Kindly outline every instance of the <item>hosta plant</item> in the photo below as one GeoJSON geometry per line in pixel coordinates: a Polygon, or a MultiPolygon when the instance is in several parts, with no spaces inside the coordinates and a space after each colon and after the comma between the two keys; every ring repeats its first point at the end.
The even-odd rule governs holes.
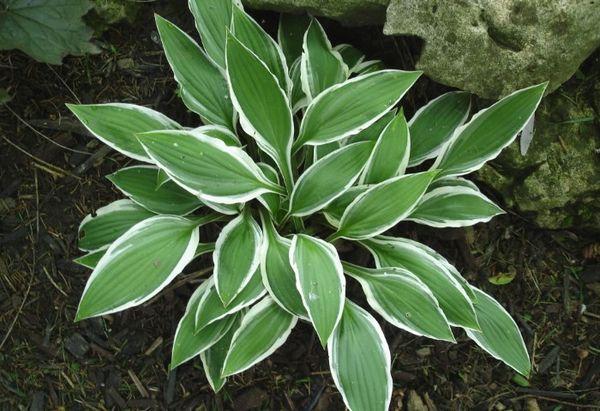
{"type": "Polygon", "coordinates": [[[70,109],[97,138],[141,164],[125,167],[107,177],[126,197],[97,210],[81,222],[79,247],[88,253],[77,261],[93,269],[77,311],[77,320],[116,312],[144,303],[166,287],[199,255],[212,254],[212,274],[201,282],[189,300],[173,339],[171,369],[199,356],[211,386],[218,392],[229,376],[240,373],[269,356],[284,343],[299,320],[310,323],[328,354],[332,377],[349,409],[356,410],[386,410],[390,403],[392,387],[390,351],[375,314],[408,333],[454,343],[456,329],[461,327],[478,346],[524,375],[530,374],[530,362],[520,331],[505,309],[493,297],[467,283],[451,263],[431,248],[390,231],[401,221],[408,220],[434,227],[464,227],[489,220],[503,211],[463,176],[479,168],[512,142],[533,114],[545,90],[545,83],[519,90],[470,117],[470,95],[452,91],[431,101],[407,120],[397,104],[422,73],[385,69],[379,61],[368,61],[350,45],[332,46],[318,20],[305,17],[282,16],[276,41],[235,2],[219,0],[189,0],[203,47],[171,22],[156,16],[158,31],[185,106],[199,115],[202,125],[185,126],[149,108],[128,104],[70,105],[70,109]],[[217,238],[202,237],[200,228],[208,223],[221,228],[217,238]],[[346,294],[347,281],[357,281],[366,296],[346,294]],[[372,256],[373,266],[357,265],[356,251],[372,256]],[[353,251],[340,256],[341,245],[353,251]]]}

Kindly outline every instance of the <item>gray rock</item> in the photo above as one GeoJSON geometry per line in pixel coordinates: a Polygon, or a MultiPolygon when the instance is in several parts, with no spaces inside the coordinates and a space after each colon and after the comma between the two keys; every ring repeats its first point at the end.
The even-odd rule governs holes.
{"type": "Polygon", "coordinates": [[[581,83],[582,88],[566,85],[543,100],[536,114],[534,139],[526,156],[521,156],[517,142],[505,149],[499,157],[476,174],[477,178],[500,192],[509,206],[515,207],[525,215],[530,217],[541,227],[555,229],[576,227],[600,231],[600,129],[597,122],[599,117],[591,102],[585,81],[581,83]]]}
{"type": "Polygon", "coordinates": [[[323,16],[337,20],[345,24],[354,26],[384,23],[386,10],[389,0],[243,0],[243,2],[252,8],[272,10],[294,13],[307,12],[317,16],[323,16]]]}
{"type": "Polygon", "coordinates": [[[484,98],[497,98],[522,87],[550,80],[548,93],[554,90],[571,77],[578,67],[600,44],[600,3],[596,0],[456,0],[452,1],[432,0],[392,0],[388,9],[384,33],[390,35],[415,35],[425,40],[425,45],[417,65],[429,77],[440,83],[470,91],[484,98]]]}

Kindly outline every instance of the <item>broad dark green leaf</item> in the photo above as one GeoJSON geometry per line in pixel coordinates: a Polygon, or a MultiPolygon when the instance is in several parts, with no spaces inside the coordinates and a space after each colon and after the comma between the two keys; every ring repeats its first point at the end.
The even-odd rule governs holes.
{"type": "Polygon", "coordinates": [[[226,377],[222,377],[221,374],[223,367],[231,342],[233,336],[235,332],[239,327],[239,315],[237,315],[237,319],[236,321],[225,335],[209,348],[201,352],[200,356],[207,379],[212,388],[215,393],[219,392],[226,382],[226,377]]]}
{"type": "Polygon", "coordinates": [[[293,237],[290,247],[290,264],[295,274],[297,288],[322,345],[326,345],[341,317],[344,305],[346,284],[341,263],[335,247],[326,241],[303,234],[298,234],[293,237]]]}
{"type": "Polygon", "coordinates": [[[106,177],[122,192],[143,207],[157,214],[164,214],[185,215],[199,208],[202,204],[198,198],[180,187],[171,180],[168,181],[157,188],[156,183],[159,169],[151,166],[132,166],[120,170],[106,177]]]}
{"type": "Polygon", "coordinates": [[[261,241],[261,233],[260,228],[249,212],[244,212],[226,225],[218,236],[213,254],[215,286],[219,296],[224,305],[228,306],[250,281],[260,262],[259,250],[261,241]]]}
{"type": "Polygon", "coordinates": [[[156,130],[173,130],[182,129],[179,124],[160,113],[148,108],[131,104],[116,103],[96,104],[83,105],[67,104],[67,106],[90,132],[105,144],[127,156],[136,160],[153,163],[135,136],[136,134],[156,130]]]}
{"type": "Polygon", "coordinates": [[[451,324],[468,328],[478,329],[477,320],[472,302],[462,284],[446,266],[433,256],[423,247],[416,245],[414,241],[398,238],[380,236],[367,240],[361,241],[369,250],[373,256],[378,268],[393,267],[404,268],[420,279],[431,291],[451,324]]]}
{"type": "Polygon", "coordinates": [[[310,17],[306,14],[294,14],[282,13],[280,16],[277,37],[280,45],[286,58],[287,62],[290,67],[302,54],[303,41],[304,35],[311,21],[310,17]]]}
{"type": "Polygon", "coordinates": [[[304,216],[312,214],[325,207],[351,187],[355,182],[364,168],[372,148],[372,142],[361,142],[346,146],[320,159],[305,171],[297,181],[291,196],[290,205],[290,214],[296,216],[304,216]]]}
{"type": "Polygon", "coordinates": [[[303,45],[303,51],[301,59],[301,78],[303,91],[307,97],[311,100],[328,88],[344,81],[348,78],[349,73],[348,68],[339,52],[333,50],[325,32],[320,24],[316,19],[313,18],[304,36],[303,45]]]}
{"type": "Polygon", "coordinates": [[[421,72],[408,72],[396,70],[384,70],[362,76],[356,77],[345,82],[331,87],[314,99],[307,109],[300,128],[299,135],[294,145],[294,152],[305,144],[314,145],[320,145],[353,135],[370,126],[394,107],[406,92],[420,76],[421,72]]]}
{"type": "Polygon", "coordinates": [[[185,313],[178,323],[173,342],[170,368],[171,370],[188,361],[197,355],[211,347],[227,335],[228,331],[238,322],[238,314],[232,315],[215,322],[204,328],[202,333],[195,333],[194,326],[194,317],[197,306],[207,289],[208,283],[206,280],[197,289],[190,298],[187,305],[185,313]]]}
{"type": "Polygon", "coordinates": [[[83,293],[76,316],[76,320],[117,312],[143,303],[151,298],[172,281],[193,258],[199,239],[198,227],[196,223],[182,217],[174,216],[154,216],[135,225],[115,241],[100,260],[89,278],[83,293]]]}
{"type": "Polygon", "coordinates": [[[264,31],[262,27],[240,8],[234,5],[231,29],[237,39],[261,60],[268,68],[271,73],[277,78],[280,88],[290,95],[292,85],[288,74],[288,70],[284,54],[279,46],[272,37],[264,31]]]}
{"type": "Polygon", "coordinates": [[[408,219],[416,222],[434,227],[461,227],[470,226],[482,222],[487,222],[496,216],[504,213],[504,211],[478,190],[463,186],[448,186],[437,188],[425,194],[418,205],[408,218],[408,219]]]}
{"type": "Polygon", "coordinates": [[[270,298],[267,297],[250,309],[243,318],[240,326],[236,331],[232,339],[223,367],[222,376],[227,376],[242,372],[268,357],[284,344],[297,322],[297,318],[283,309],[270,298]]]}
{"type": "Polygon", "coordinates": [[[286,93],[280,88],[277,80],[262,61],[231,34],[228,36],[227,51],[227,73],[229,80],[231,97],[240,117],[241,124],[244,130],[257,141],[258,146],[271,157],[277,164],[283,176],[287,187],[291,189],[292,184],[291,157],[291,148],[294,131],[294,127],[291,110],[286,93]]]}
{"type": "Polygon", "coordinates": [[[457,130],[452,137],[443,148],[433,167],[442,170],[441,176],[457,176],[467,174],[480,168],[488,161],[494,158],[515,139],[534,113],[546,89],[547,83],[543,83],[538,85],[519,90],[502,99],[488,108],[480,111],[466,124],[457,130]]]}
{"type": "Polygon", "coordinates": [[[475,308],[481,331],[470,330],[466,330],[468,336],[478,344],[483,349],[494,357],[502,361],[521,374],[527,377],[531,371],[531,362],[524,342],[518,327],[507,311],[494,299],[490,296],[477,288],[473,287],[475,293],[478,301],[475,308]]]}
{"type": "Polygon", "coordinates": [[[437,300],[427,286],[417,277],[406,269],[393,267],[374,269],[362,267],[347,263],[343,263],[344,271],[359,281],[371,307],[387,321],[396,326],[413,334],[426,336],[430,338],[455,342],[452,332],[445,316],[437,300]]]}
{"type": "Polygon", "coordinates": [[[252,276],[248,283],[226,307],[220,298],[214,285],[214,275],[210,280],[209,286],[203,297],[199,303],[195,315],[195,328],[196,332],[202,332],[203,328],[212,323],[225,317],[237,312],[259,300],[266,292],[265,288],[262,283],[261,275],[257,270],[252,276]]]}
{"type": "Polygon", "coordinates": [[[353,411],[387,411],[390,405],[393,386],[391,371],[391,355],[384,335],[377,321],[367,312],[351,301],[347,301],[339,324],[334,333],[328,346],[329,363],[333,379],[344,400],[347,408],[353,411]]]}
{"type": "Polygon", "coordinates": [[[452,136],[457,127],[463,124],[469,115],[471,95],[466,92],[459,91],[446,93],[431,101],[416,112],[409,123],[411,138],[411,146],[409,166],[416,166],[428,159],[436,157],[442,147],[452,136]]]}
{"type": "Polygon", "coordinates": [[[281,191],[279,187],[272,184],[264,175],[258,166],[241,148],[228,146],[220,140],[195,131],[166,131],[145,133],[137,136],[147,152],[161,169],[165,170],[171,179],[190,192],[205,200],[217,203],[232,204],[247,201],[269,191],[281,191]]]}
{"type": "Polygon", "coordinates": [[[263,216],[262,220],[263,226],[263,236],[261,250],[261,264],[260,268],[263,282],[272,298],[281,306],[289,312],[304,319],[309,318],[302,301],[302,299],[296,287],[296,279],[295,274],[289,262],[289,253],[291,241],[279,235],[273,225],[270,219],[263,216]]]}
{"type": "Polygon", "coordinates": [[[175,79],[180,86],[182,99],[190,110],[200,115],[204,122],[221,125],[234,131],[234,116],[233,107],[229,98],[226,80],[218,67],[205,55],[203,51],[192,38],[172,23],[156,15],[156,22],[166,56],[173,71],[175,79]]]}
{"type": "Polygon", "coordinates": [[[400,113],[388,124],[379,137],[374,147],[371,155],[368,161],[361,179],[361,184],[374,184],[382,182],[390,178],[404,174],[408,163],[411,141],[407,124],[403,114],[404,113],[400,113]]]}
{"type": "Polygon", "coordinates": [[[130,200],[122,199],[100,208],[94,213],[86,216],[82,221],[79,227],[78,234],[78,246],[81,250],[88,251],[96,250],[110,244],[133,226],[141,221],[156,215],[130,200]]]}
{"type": "Polygon", "coordinates": [[[232,19],[232,9],[234,5],[242,6],[238,0],[188,0],[188,4],[191,12],[194,16],[196,28],[200,35],[205,50],[208,55],[218,66],[225,68],[225,56],[226,34],[232,19]]]}
{"type": "Polygon", "coordinates": [[[438,171],[430,171],[396,177],[375,185],[356,198],[345,210],[335,237],[342,237],[350,239],[362,239],[372,237],[381,233],[392,227],[409,215],[416,206],[432,180],[438,171]]]}

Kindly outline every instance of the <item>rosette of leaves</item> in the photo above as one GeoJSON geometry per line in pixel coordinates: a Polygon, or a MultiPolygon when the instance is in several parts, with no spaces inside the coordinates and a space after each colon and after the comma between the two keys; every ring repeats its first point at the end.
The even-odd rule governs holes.
{"type": "Polygon", "coordinates": [[[82,220],[79,247],[89,253],[77,260],[93,269],[78,307],[77,320],[102,315],[143,304],[164,288],[197,256],[212,252],[213,272],[192,295],[174,336],[171,368],[199,356],[211,386],[218,391],[230,375],[242,372],[270,355],[284,343],[299,320],[311,323],[328,353],[332,375],[347,407],[353,410],[385,410],[389,406],[392,390],[390,351],[373,311],[393,325],[415,335],[453,342],[455,329],[462,328],[475,343],[525,376],[530,372],[530,359],[518,328],[505,309],[489,295],[469,284],[444,257],[423,244],[385,232],[406,219],[434,227],[464,227],[489,220],[503,211],[462,176],[476,170],[510,144],[532,116],[544,92],[545,83],[519,90],[470,117],[470,95],[460,92],[447,93],[429,103],[407,121],[397,104],[422,73],[383,69],[378,61],[364,61],[364,56],[350,45],[332,46],[317,19],[283,16],[275,41],[237,3],[218,0],[190,0],[190,5],[203,47],[171,22],[156,16],[158,31],[186,107],[198,114],[204,125],[184,126],[148,108],[127,104],[71,105],[71,110],[93,134],[116,150],[142,163],[121,169],[108,177],[125,196],[82,220]],[[372,253],[374,266],[362,267],[343,260],[335,245],[342,240],[372,253]],[[368,306],[361,308],[346,293],[348,277],[361,284],[368,306]],[[199,226],[218,223],[222,230],[214,243],[200,236],[199,226]]]}

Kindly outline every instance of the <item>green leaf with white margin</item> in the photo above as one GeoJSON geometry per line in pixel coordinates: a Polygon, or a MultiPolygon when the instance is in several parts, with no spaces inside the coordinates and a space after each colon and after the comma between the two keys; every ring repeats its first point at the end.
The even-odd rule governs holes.
{"type": "Polygon", "coordinates": [[[466,330],[468,336],[493,357],[502,361],[521,374],[527,377],[531,371],[531,362],[524,341],[517,325],[506,310],[493,298],[481,290],[472,287],[477,297],[478,302],[475,307],[481,330],[480,332],[472,330],[466,330]]]}
{"type": "Polygon", "coordinates": [[[197,43],[188,35],[172,23],[157,15],[155,15],[156,23],[167,59],[174,73],[174,77],[180,87],[182,100],[188,108],[199,115],[206,122],[223,126],[234,131],[234,113],[232,104],[228,97],[227,83],[220,70],[206,55],[197,43]]]}
{"type": "Polygon", "coordinates": [[[222,126],[214,125],[204,125],[193,129],[194,132],[205,134],[205,135],[216,138],[222,141],[227,145],[232,146],[241,147],[241,143],[237,135],[230,130],[222,126]]]}
{"type": "Polygon", "coordinates": [[[286,58],[287,64],[291,66],[301,55],[302,51],[304,35],[312,19],[306,14],[293,14],[283,13],[280,15],[277,36],[279,45],[280,45],[286,58]]]}
{"type": "Polygon", "coordinates": [[[447,320],[436,298],[425,284],[417,277],[406,269],[392,267],[373,269],[358,266],[343,262],[345,272],[354,278],[360,283],[367,298],[369,305],[387,321],[399,328],[414,334],[440,340],[456,342],[447,320]]]}
{"type": "Polygon", "coordinates": [[[207,379],[212,389],[216,394],[223,387],[227,379],[228,378],[220,376],[223,368],[224,362],[227,355],[232,338],[235,332],[239,327],[239,322],[240,315],[237,315],[237,320],[225,335],[209,348],[201,352],[200,356],[207,379]]]}
{"type": "Polygon", "coordinates": [[[158,189],[164,184],[168,182],[169,181],[171,181],[168,175],[164,170],[160,169],[159,168],[157,174],[156,187],[154,188],[158,189]]]}
{"type": "Polygon", "coordinates": [[[261,230],[249,212],[244,212],[228,223],[222,230],[217,239],[213,255],[214,269],[214,279],[217,292],[224,305],[228,306],[250,281],[260,262],[259,249],[261,241],[261,230]]]}
{"type": "Polygon", "coordinates": [[[470,226],[482,222],[488,222],[494,217],[504,213],[504,211],[478,190],[466,187],[447,186],[437,188],[425,194],[419,204],[407,219],[422,224],[434,227],[461,227],[470,226]]]}
{"type": "Polygon", "coordinates": [[[401,112],[388,124],[379,137],[365,168],[364,172],[361,178],[361,184],[374,184],[379,183],[396,176],[403,175],[408,164],[411,140],[407,123],[403,113],[401,112]]]}
{"type": "Polygon", "coordinates": [[[304,216],[312,214],[325,207],[351,187],[359,177],[364,168],[372,148],[372,142],[361,142],[346,146],[331,153],[320,159],[306,170],[297,181],[290,199],[290,214],[294,216],[304,216]]]}
{"type": "Polygon", "coordinates": [[[299,234],[294,236],[290,245],[289,260],[296,277],[296,286],[322,345],[325,346],[340,320],[344,306],[346,283],[341,263],[335,247],[326,241],[303,234],[299,234]]]}
{"type": "Polygon", "coordinates": [[[196,309],[199,302],[207,289],[208,284],[205,280],[196,290],[189,299],[185,313],[179,321],[175,334],[172,347],[171,362],[169,369],[171,370],[188,361],[200,353],[208,349],[221,340],[237,322],[237,314],[232,315],[215,322],[205,328],[202,333],[195,334],[194,325],[194,318],[196,309]]]}
{"type": "Polygon", "coordinates": [[[268,68],[271,73],[277,78],[280,88],[284,90],[289,97],[292,88],[285,57],[280,47],[277,43],[270,35],[265,32],[261,26],[240,8],[234,5],[231,30],[237,40],[238,40],[260,59],[268,68]]]}
{"type": "Polygon", "coordinates": [[[313,146],[313,163],[319,160],[335,151],[340,149],[342,146],[341,141],[336,141],[334,142],[317,146],[313,146]]]}
{"type": "Polygon", "coordinates": [[[479,169],[488,161],[497,157],[501,150],[513,142],[517,135],[525,126],[537,108],[546,89],[548,82],[515,91],[489,107],[480,111],[466,124],[457,129],[450,140],[445,144],[432,167],[443,171],[439,177],[464,175],[479,169]]]}
{"type": "Polygon", "coordinates": [[[345,211],[340,222],[340,226],[335,234],[335,238],[362,239],[373,237],[389,229],[408,216],[417,205],[430,183],[438,171],[430,171],[396,177],[375,185],[357,197],[348,207],[345,211]]]}
{"type": "Polygon", "coordinates": [[[200,207],[202,203],[197,197],[191,194],[180,187],[171,180],[156,188],[157,176],[159,169],[155,167],[142,165],[123,168],[112,174],[107,177],[121,192],[143,207],[155,213],[160,214],[186,215],[200,207]]]}
{"type": "Polygon", "coordinates": [[[374,123],[357,134],[349,137],[347,141],[348,143],[352,143],[362,141],[371,141],[374,143],[376,143],[379,137],[387,125],[395,118],[397,110],[396,109],[392,109],[374,123]]]}
{"type": "Polygon", "coordinates": [[[188,191],[205,200],[217,203],[230,204],[248,201],[266,192],[282,192],[281,188],[271,183],[245,151],[238,147],[228,146],[220,140],[194,131],[160,131],[140,134],[138,138],[150,156],[161,169],[165,170],[171,179],[188,191]]]}
{"type": "Polygon", "coordinates": [[[91,104],[87,105],[77,104],[67,104],[67,106],[87,129],[97,138],[112,148],[133,159],[149,163],[153,163],[137,139],[136,134],[156,130],[176,130],[181,129],[180,125],[157,111],[139,105],[120,103],[110,103],[108,104],[91,104]]]}
{"type": "Polygon", "coordinates": [[[308,319],[308,315],[296,286],[296,277],[289,261],[289,253],[291,241],[278,234],[270,218],[261,215],[263,234],[261,249],[261,262],[260,269],[263,282],[271,297],[283,308],[292,314],[304,319],[308,319]]]}
{"type": "Polygon", "coordinates": [[[353,46],[348,44],[340,44],[333,48],[335,51],[339,52],[343,60],[348,67],[350,73],[353,73],[359,64],[361,64],[365,57],[365,55],[359,50],[353,46]]]}
{"type": "MultiPolygon", "coordinates": [[[[278,194],[272,193],[266,193],[261,195],[258,199],[265,207],[274,218],[277,218],[281,209],[281,198],[278,194]]],[[[274,184],[279,185],[279,175],[275,169],[269,165],[265,163],[258,163],[259,168],[263,171],[264,175],[274,184]]]]}
{"type": "Polygon", "coordinates": [[[342,139],[358,133],[373,124],[395,106],[406,92],[420,76],[422,72],[409,72],[397,70],[384,70],[362,76],[356,77],[331,87],[315,98],[307,108],[300,128],[299,135],[293,146],[294,152],[304,145],[319,145],[342,139]]]}
{"type": "Polygon", "coordinates": [[[393,267],[404,268],[420,279],[431,291],[439,303],[449,322],[453,325],[474,329],[478,329],[477,319],[473,306],[473,302],[463,287],[462,283],[450,272],[446,266],[428,252],[426,246],[420,247],[416,242],[406,239],[380,236],[360,242],[371,252],[378,268],[393,267]]]}
{"type": "Polygon", "coordinates": [[[194,253],[199,240],[198,224],[183,217],[162,215],[149,218],[135,225],[113,243],[98,263],[87,282],[77,311],[76,320],[117,312],[143,303],[151,298],[170,283],[194,257],[194,253]]]}
{"type": "Polygon", "coordinates": [[[339,324],[334,333],[328,346],[328,352],[330,367],[333,379],[344,400],[346,407],[353,411],[387,411],[390,405],[393,386],[391,371],[391,357],[388,345],[382,330],[376,320],[366,311],[351,301],[347,301],[339,324]]]}
{"type": "Polygon", "coordinates": [[[224,69],[225,67],[225,57],[226,33],[230,26],[232,18],[232,9],[234,5],[242,6],[240,2],[236,0],[188,0],[189,8],[194,17],[196,28],[200,35],[205,50],[209,57],[219,66],[224,69]]]}
{"type": "Polygon", "coordinates": [[[323,213],[330,224],[337,228],[345,210],[358,196],[366,191],[370,187],[366,185],[360,185],[351,187],[341,195],[331,202],[323,212],[323,213]]]}
{"type": "Polygon", "coordinates": [[[318,21],[313,18],[307,30],[304,35],[303,44],[303,51],[301,59],[301,74],[302,88],[309,101],[313,99],[323,91],[332,86],[340,83],[346,80],[349,75],[348,67],[344,62],[339,52],[333,49],[324,30],[318,21]]]}
{"type": "Polygon", "coordinates": [[[109,246],[107,245],[97,250],[92,251],[87,254],[77,258],[72,261],[83,266],[87,268],[94,269],[96,265],[97,265],[101,258],[106,252],[109,246]]]}
{"type": "Polygon", "coordinates": [[[227,376],[242,372],[268,357],[280,347],[287,339],[297,322],[297,318],[284,310],[269,297],[267,297],[250,309],[242,319],[241,325],[236,331],[232,339],[223,367],[222,376],[227,376]]]}
{"type": "Polygon", "coordinates": [[[195,332],[201,332],[203,328],[210,324],[227,316],[237,312],[259,300],[266,292],[266,290],[262,283],[261,275],[257,270],[252,276],[248,283],[227,306],[223,304],[214,286],[214,277],[209,278],[209,287],[199,303],[195,315],[195,332]]]}
{"type": "Polygon", "coordinates": [[[460,91],[456,91],[443,94],[419,109],[410,120],[409,124],[412,142],[409,164],[410,167],[416,166],[422,163],[428,159],[435,158],[443,146],[452,136],[455,130],[465,122],[469,114],[471,97],[469,93],[460,91]]]}
{"type": "Polygon", "coordinates": [[[84,251],[91,251],[96,250],[110,244],[136,224],[155,215],[155,214],[149,211],[130,200],[126,199],[121,199],[100,208],[94,214],[89,214],[81,221],[78,231],[78,248],[84,251]]]}
{"type": "Polygon", "coordinates": [[[358,75],[365,75],[379,71],[387,69],[385,65],[381,60],[370,60],[368,61],[364,61],[355,67],[354,72],[358,75]]]}
{"type": "Polygon", "coordinates": [[[227,50],[227,73],[232,101],[240,116],[240,122],[245,132],[255,139],[259,147],[275,161],[283,175],[286,186],[290,189],[292,185],[291,156],[291,148],[294,131],[293,118],[286,93],[279,86],[278,81],[263,62],[237,39],[232,35],[228,33],[227,50]]]}
{"type": "Polygon", "coordinates": [[[458,177],[442,177],[444,178],[437,179],[429,185],[428,192],[441,187],[464,187],[469,188],[475,191],[480,191],[476,184],[471,181],[464,178],[458,177]]]}
{"type": "Polygon", "coordinates": [[[301,61],[302,60],[298,59],[291,65],[290,70],[290,75],[293,86],[292,93],[290,98],[290,102],[292,107],[292,114],[297,112],[308,104],[308,100],[304,93],[302,89],[301,74],[301,61]]]}

